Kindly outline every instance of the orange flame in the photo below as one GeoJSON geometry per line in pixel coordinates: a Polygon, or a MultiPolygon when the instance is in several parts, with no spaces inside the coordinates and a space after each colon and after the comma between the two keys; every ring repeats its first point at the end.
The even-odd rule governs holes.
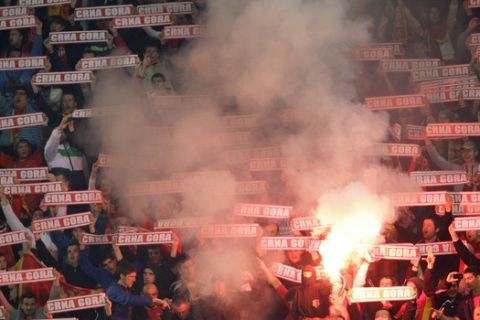
{"type": "Polygon", "coordinates": [[[326,239],[321,244],[320,250],[323,260],[323,266],[326,273],[331,279],[337,279],[340,275],[340,271],[355,252],[358,244],[373,244],[378,242],[380,229],[389,212],[389,203],[387,199],[378,196],[370,191],[361,183],[353,183],[341,190],[323,195],[319,200],[319,205],[316,211],[316,216],[321,220],[323,224],[327,223],[332,224],[332,228],[326,239]]]}

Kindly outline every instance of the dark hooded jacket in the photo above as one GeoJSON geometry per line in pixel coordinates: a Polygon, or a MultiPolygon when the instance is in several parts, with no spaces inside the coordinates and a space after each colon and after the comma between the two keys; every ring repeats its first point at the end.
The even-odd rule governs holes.
{"type": "Polygon", "coordinates": [[[317,280],[316,269],[310,265],[306,265],[302,270],[302,283],[300,287],[294,290],[291,313],[292,319],[300,319],[304,317],[325,317],[329,315],[330,302],[329,298],[332,291],[332,286],[328,279],[324,278],[317,280]]]}

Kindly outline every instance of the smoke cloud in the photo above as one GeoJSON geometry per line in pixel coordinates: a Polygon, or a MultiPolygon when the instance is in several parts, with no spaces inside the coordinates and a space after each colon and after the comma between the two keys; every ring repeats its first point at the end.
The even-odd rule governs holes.
{"type": "MultiPolygon", "coordinates": [[[[353,83],[358,67],[349,58],[352,47],[369,41],[369,21],[352,19],[347,16],[349,0],[276,0],[235,1],[219,0],[209,2],[209,8],[202,20],[206,22],[207,37],[193,42],[175,57],[174,63],[184,69],[185,95],[206,95],[214,98],[199,99],[200,103],[165,104],[152,109],[144,100],[133,100],[136,91],[120,90],[113,80],[96,93],[105,106],[115,97],[115,101],[122,101],[115,118],[102,126],[105,151],[118,159],[126,159],[132,170],[113,170],[112,178],[121,189],[132,181],[167,180],[176,172],[228,169],[221,154],[226,151],[281,145],[283,156],[288,158],[288,169],[278,179],[264,173],[250,173],[246,164],[235,167],[231,174],[209,173],[190,179],[180,208],[175,208],[178,215],[216,215],[216,223],[232,221],[231,214],[235,202],[251,202],[294,205],[296,215],[318,214],[321,220],[339,226],[333,228],[332,238],[348,231],[345,222],[355,229],[358,220],[373,221],[378,225],[394,216],[385,199],[386,192],[411,189],[406,178],[379,166],[374,156],[374,146],[387,136],[388,118],[383,114],[373,114],[356,101],[353,83]],[[242,114],[256,114],[258,128],[236,130],[251,132],[254,141],[236,141],[234,145],[220,141],[217,136],[226,132],[220,117],[229,114],[230,109],[242,114]],[[234,197],[235,181],[269,179],[271,195],[234,197]],[[271,184],[279,179],[287,185],[286,189],[278,190],[271,184]],[[285,122],[285,111],[294,114],[295,121],[285,122]],[[146,172],[140,168],[157,168],[146,172]]],[[[226,265],[217,263],[218,254],[205,258],[205,252],[200,253],[201,263],[196,264],[200,274],[224,273],[235,263],[230,260],[226,265]]],[[[153,210],[159,219],[171,216],[166,210],[153,210]]],[[[363,240],[376,241],[376,234],[369,239],[355,238],[357,242],[363,240]]],[[[163,202],[151,200],[154,205],[163,202]]]]}

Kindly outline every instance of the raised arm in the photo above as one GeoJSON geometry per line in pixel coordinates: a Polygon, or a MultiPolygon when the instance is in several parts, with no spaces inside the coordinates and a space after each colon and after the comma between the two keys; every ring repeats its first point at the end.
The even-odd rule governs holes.
{"type": "Polygon", "coordinates": [[[52,255],[47,248],[40,237],[40,234],[35,234],[36,254],[44,264],[48,267],[52,267],[58,270],[60,270],[60,265],[52,255]]]}
{"type": "Polygon", "coordinates": [[[428,138],[425,139],[426,150],[428,153],[431,159],[436,166],[443,170],[461,170],[462,166],[448,161],[440,155],[436,149],[428,138]]]}
{"type": "Polygon", "coordinates": [[[453,223],[451,223],[448,229],[452,239],[455,248],[462,261],[468,266],[475,265],[479,265],[480,261],[472,252],[471,253],[465,245],[459,238],[454,228],[453,223]]]}
{"type": "Polygon", "coordinates": [[[53,130],[45,146],[44,155],[47,162],[49,164],[52,162],[56,155],[61,141],[63,131],[68,125],[71,120],[71,115],[67,115],[63,117],[61,122],[59,126],[53,130]]]}
{"type": "Polygon", "coordinates": [[[87,275],[93,279],[100,284],[102,288],[106,289],[113,281],[113,277],[109,272],[102,268],[97,267],[92,264],[88,256],[88,250],[82,249],[83,245],[81,245],[80,258],[80,267],[85,273],[87,275]]]}
{"type": "Polygon", "coordinates": [[[151,297],[147,296],[139,296],[131,294],[121,289],[119,285],[112,285],[107,289],[106,293],[108,297],[112,302],[124,305],[141,306],[153,306],[154,303],[151,297]]]}
{"type": "Polygon", "coordinates": [[[6,312],[10,314],[11,313],[15,310],[3,293],[4,292],[0,290],[0,302],[5,308],[6,312]]]}

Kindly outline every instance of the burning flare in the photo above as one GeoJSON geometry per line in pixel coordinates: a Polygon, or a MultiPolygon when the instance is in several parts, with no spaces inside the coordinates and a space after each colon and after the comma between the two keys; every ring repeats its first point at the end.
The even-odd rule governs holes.
{"type": "Polygon", "coordinates": [[[379,196],[373,193],[362,183],[357,182],[349,185],[335,192],[331,192],[323,195],[319,200],[319,205],[314,214],[322,221],[322,224],[332,224],[331,231],[323,242],[320,247],[320,252],[323,258],[323,266],[326,273],[331,279],[338,279],[341,270],[356,251],[357,244],[374,244],[380,242],[379,233],[383,223],[389,215],[389,202],[387,198],[379,196]]]}

